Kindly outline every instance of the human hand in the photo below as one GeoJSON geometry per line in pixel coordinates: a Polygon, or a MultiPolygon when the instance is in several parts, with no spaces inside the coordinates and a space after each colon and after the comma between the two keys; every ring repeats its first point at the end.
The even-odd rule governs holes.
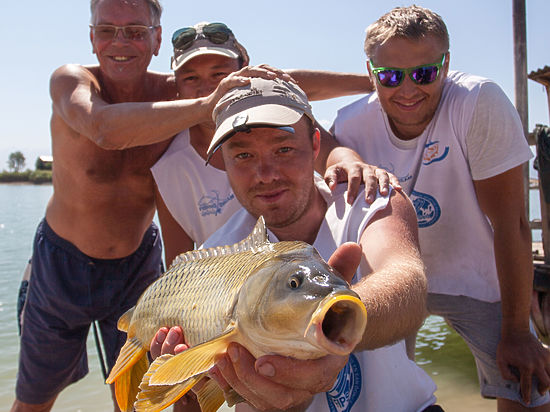
{"type": "Polygon", "coordinates": [[[358,161],[351,162],[339,162],[327,168],[324,177],[327,184],[332,191],[338,183],[348,182],[348,186],[347,203],[352,204],[356,197],[359,191],[361,183],[364,183],[365,189],[365,200],[370,204],[375,200],[377,191],[382,195],[387,195],[389,191],[389,183],[397,190],[402,190],[401,186],[396,176],[384,169],[358,161]]]}
{"type": "Polygon", "coordinates": [[[189,348],[189,347],[185,342],[182,329],[178,325],[171,328],[163,327],[159,329],[152,339],[150,345],[150,355],[153,360],[157,358],[158,356],[166,354],[177,354],[189,348]]]}
{"type": "MultiPolygon", "coordinates": [[[[169,329],[165,327],[160,328],[152,339],[150,346],[150,355],[153,360],[157,358],[158,356],[166,354],[179,354],[190,347],[185,342],[183,331],[180,326],[175,326],[169,329]]],[[[191,391],[180,398],[175,404],[176,405],[186,406],[186,410],[200,410],[195,394],[191,391]]],[[[176,406],[173,410],[180,410],[176,406]]]]}
{"type": "Polygon", "coordinates": [[[345,280],[350,284],[351,284],[354,275],[360,263],[362,255],[362,249],[360,245],[354,242],[345,242],[337,248],[329,259],[328,264],[334,268],[341,276],[345,280]]]}
{"type": "Polygon", "coordinates": [[[257,360],[242,346],[236,343],[230,343],[228,351],[217,359],[216,366],[210,370],[210,375],[225,392],[232,388],[250,404],[261,411],[276,409],[287,410],[304,410],[310,403],[314,394],[328,391],[333,385],[340,371],[346,365],[348,357],[344,356],[329,355],[315,360],[298,360],[276,355],[268,355],[261,357],[257,360]]]}
{"type": "Polygon", "coordinates": [[[208,96],[204,98],[208,109],[208,115],[211,116],[214,108],[223,95],[227,93],[232,88],[244,86],[250,83],[250,79],[254,77],[258,77],[270,80],[277,78],[291,82],[295,82],[293,78],[287,73],[280,69],[264,64],[253,66],[246,66],[222,79],[215,90],[208,96]]]}
{"type": "Polygon", "coordinates": [[[505,337],[502,337],[497,349],[497,364],[504,379],[520,382],[520,388],[523,401],[527,404],[531,402],[532,379],[533,375],[537,377],[539,382],[537,390],[541,395],[550,389],[550,350],[545,346],[533,335],[529,331],[522,333],[515,333],[505,337]]]}

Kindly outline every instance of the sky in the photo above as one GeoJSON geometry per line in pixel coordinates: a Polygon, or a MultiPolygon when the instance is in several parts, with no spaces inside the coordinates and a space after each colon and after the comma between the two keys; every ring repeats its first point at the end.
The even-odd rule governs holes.
{"type": "MultiPolygon", "coordinates": [[[[181,0],[161,0],[164,10],[161,22],[163,29],[163,42],[159,56],[153,58],[149,69],[166,72],[170,70],[171,34],[179,28],[189,26],[201,21],[218,21],[226,23],[249,52],[252,64],[266,63],[281,68],[303,68],[362,73],[366,70],[363,46],[365,27],[395,6],[405,6],[413,3],[396,1],[350,0],[331,1],[319,0],[279,0],[275,2],[256,0],[221,1],[215,0],[196,2],[181,0]]],[[[91,51],[88,26],[90,18],[89,0],[50,0],[46,1],[2,1],[0,7],[3,22],[0,26],[0,48],[2,52],[0,94],[0,170],[6,168],[9,153],[19,150],[25,155],[28,167],[33,168],[37,155],[51,154],[49,126],[51,103],[49,92],[49,78],[56,68],[66,63],[95,64],[96,60],[91,51]]],[[[415,4],[432,9],[443,17],[450,34],[450,69],[473,73],[495,80],[514,103],[514,73],[512,0],[417,0],[415,4]]],[[[526,0],[527,68],[529,73],[550,64],[550,44],[548,32],[548,19],[550,15],[550,0],[526,0]]],[[[528,79],[529,132],[539,123],[550,124],[547,94],[541,85],[528,79]]],[[[354,96],[313,103],[314,115],[326,127],[330,127],[339,108],[361,97],[354,96]]]]}

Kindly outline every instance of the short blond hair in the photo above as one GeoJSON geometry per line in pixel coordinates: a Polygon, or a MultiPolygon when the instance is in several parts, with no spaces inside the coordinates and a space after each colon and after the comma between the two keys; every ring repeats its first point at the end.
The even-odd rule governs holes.
{"type": "Polygon", "coordinates": [[[398,37],[414,40],[419,40],[428,36],[434,36],[440,40],[445,49],[444,52],[449,51],[449,36],[446,25],[440,15],[428,9],[415,5],[407,7],[396,7],[381,17],[367,28],[364,49],[368,58],[372,58],[375,52],[377,47],[383,44],[391,38],[398,37]]]}
{"type": "MultiPolygon", "coordinates": [[[[145,0],[149,7],[150,8],[151,20],[153,26],[157,26],[160,25],[160,20],[162,13],[162,7],[159,0],[145,0]]],[[[90,5],[92,25],[95,22],[93,21],[96,7],[101,0],[91,0],[90,5]]]]}

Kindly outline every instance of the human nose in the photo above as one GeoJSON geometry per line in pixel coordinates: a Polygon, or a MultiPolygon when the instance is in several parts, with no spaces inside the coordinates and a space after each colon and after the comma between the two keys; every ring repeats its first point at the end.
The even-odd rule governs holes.
{"type": "Polygon", "coordinates": [[[128,38],[124,29],[124,27],[120,27],[116,26],[115,28],[115,32],[113,36],[113,41],[126,41],[127,39],[128,38]],[[119,32],[120,34],[120,39],[119,36],[119,32]]]}
{"type": "Polygon", "coordinates": [[[408,74],[406,74],[398,88],[399,93],[403,95],[407,95],[414,94],[416,90],[417,86],[415,82],[412,80],[408,74]]]}
{"type": "Polygon", "coordinates": [[[208,81],[201,81],[198,86],[196,92],[196,98],[204,97],[208,96],[212,93],[213,93],[217,86],[217,84],[215,85],[208,81]]]}
{"type": "Polygon", "coordinates": [[[256,175],[259,181],[263,183],[269,183],[278,179],[279,175],[277,167],[277,164],[275,160],[268,156],[264,156],[259,159],[257,163],[256,171],[256,175]]]}

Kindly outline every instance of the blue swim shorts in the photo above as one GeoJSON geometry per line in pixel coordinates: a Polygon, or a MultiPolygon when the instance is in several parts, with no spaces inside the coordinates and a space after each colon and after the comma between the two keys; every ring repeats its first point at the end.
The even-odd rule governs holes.
{"type": "Polygon", "coordinates": [[[44,219],[39,225],[35,236],[31,266],[32,270],[24,311],[24,321],[22,327],[19,366],[16,387],[16,398],[24,403],[37,404],[47,402],[69,385],[84,377],[88,371],[86,341],[91,322],[98,320],[109,370],[111,369],[126,338],[126,333],[117,330],[117,322],[120,316],[133,306],[146,287],[160,276],[162,265],[162,245],[158,228],[153,224],[148,228],[138,249],[128,257],[108,260],[91,258],[85,255],[72,244],[56,235],[44,219]]]}
{"type": "Polygon", "coordinates": [[[465,340],[475,359],[482,396],[488,398],[499,398],[508,399],[529,407],[536,407],[550,402],[550,397],[547,391],[542,397],[538,391],[538,380],[534,376],[532,384],[531,401],[530,405],[524,405],[520,393],[520,387],[518,382],[505,380],[502,376],[496,362],[496,353],[501,334],[502,315],[500,302],[491,303],[478,300],[465,296],[455,296],[429,293],[427,302],[428,312],[432,314],[442,316],[461,337],[465,340]]]}

